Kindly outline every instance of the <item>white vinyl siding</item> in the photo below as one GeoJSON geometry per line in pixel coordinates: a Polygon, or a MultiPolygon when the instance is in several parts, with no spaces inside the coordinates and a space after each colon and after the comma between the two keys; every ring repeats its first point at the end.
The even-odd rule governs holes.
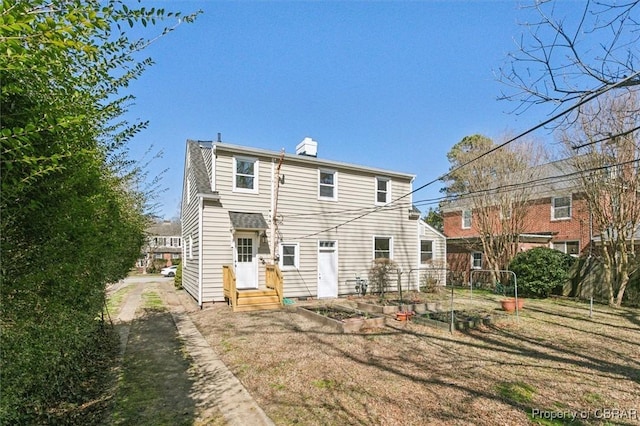
{"type": "MultiPolygon", "coordinates": [[[[283,273],[285,297],[316,297],[318,241],[335,241],[340,248],[338,255],[338,293],[342,295],[354,293],[353,279],[357,276],[366,277],[372,261],[374,235],[393,238],[393,260],[408,270],[418,265],[419,257],[418,220],[408,220],[408,213],[411,208],[411,197],[398,201],[398,208],[376,211],[350,223],[344,223],[353,217],[343,211],[371,208],[372,202],[372,184],[377,176],[389,176],[389,194],[408,194],[412,189],[410,175],[351,169],[332,164],[317,164],[315,160],[304,157],[299,159],[286,156],[281,166],[277,210],[277,236],[285,245],[296,244],[297,268],[286,267],[281,263],[280,244],[275,244],[276,255],[280,254],[279,264],[283,273]],[[320,199],[320,171],[332,173],[333,180],[327,178],[325,194],[332,194],[335,198],[320,199]],[[384,228],[384,234],[378,233],[384,228]]],[[[261,213],[271,227],[270,212],[273,206],[271,189],[272,167],[263,167],[276,159],[247,152],[230,152],[218,146],[214,160],[215,179],[221,203],[205,201],[203,245],[203,301],[223,301],[222,284],[222,265],[233,265],[233,237],[228,211],[261,213]],[[258,195],[233,191],[234,173],[233,157],[255,158],[263,166],[258,169],[257,178],[263,185],[258,195]]],[[[257,255],[267,261],[271,259],[273,246],[263,245],[257,255]]],[[[259,277],[261,285],[264,281],[264,266],[259,264],[259,277]]],[[[403,275],[403,283],[407,283],[409,274],[403,275]]]]}

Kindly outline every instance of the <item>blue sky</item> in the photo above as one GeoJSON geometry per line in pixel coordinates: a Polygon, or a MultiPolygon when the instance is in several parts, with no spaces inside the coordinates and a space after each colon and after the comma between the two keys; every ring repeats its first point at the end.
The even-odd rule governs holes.
{"type": "MultiPolygon", "coordinates": [[[[507,132],[519,133],[546,119],[549,111],[530,109],[524,116],[510,113],[517,105],[496,99],[507,87],[496,80],[496,71],[507,62],[507,54],[516,50],[515,42],[525,30],[519,23],[529,19],[517,1],[502,1],[272,2],[143,2],[143,6],[160,6],[185,13],[203,9],[195,23],[182,26],[144,51],[157,62],[129,89],[137,97],[129,117],[150,120],[149,128],[135,137],[131,145],[131,158],[140,160],[151,145],[165,154],[151,163],[151,174],[167,169],[161,184],[168,189],[159,200],[158,214],[166,219],[179,216],[186,139],[214,140],[220,131],[223,142],[293,153],[296,145],[307,135],[318,142],[318,157],[416,174],[415,189],[448,171],[447,151],[465,136],[480,133],[498,140],[507,132]]],[[[439,182],[414,194],[414,202],[439,197],[439,182]]],[[[550,140],[549,134],[541,133],[537,137],[550,140]]]]}

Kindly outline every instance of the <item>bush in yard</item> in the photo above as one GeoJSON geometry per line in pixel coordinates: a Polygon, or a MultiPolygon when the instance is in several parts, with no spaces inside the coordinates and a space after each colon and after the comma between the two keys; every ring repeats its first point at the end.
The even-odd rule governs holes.
{"type": "Polygon", "coordinates": [[[179,263],[176,270],[174,280],[174,285],[176,289],[182,289],[182,263],[179,263]]]}
{"type": "Polygon", "coordinates": [[[527,251],[518,253],[510,263],[509,269],[517,275],[518,292],[524,296],[545,298],[549,296],[552,290],[556,287],[562,285],[570,279],[570,270],[576,259],[569,255],[556,250],[544,247],[539,247],[527,251]]]}
{"type": "Polygon", "coordinates": [[[379,258],[374,260],[368,274],[369,280],[369,284],[373,291],[379,291],[383,299],[392,278],[392,272],[397,269],[396,263],[393,260],[385,258],[379,258]]]}

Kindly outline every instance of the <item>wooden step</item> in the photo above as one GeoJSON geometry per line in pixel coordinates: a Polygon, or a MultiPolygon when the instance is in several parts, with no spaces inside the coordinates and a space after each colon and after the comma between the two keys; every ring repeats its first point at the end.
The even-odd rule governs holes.
{"type": "Polygon", "coordinates": [[[237,293],[238,296],[237,301],[237,305],[234,310],[236,312],[250,311],[267,310],[279,309],[281,306],[277,293],[273,290],[269,289],[252,289],[250,290],[238,290],[237,293]]]}

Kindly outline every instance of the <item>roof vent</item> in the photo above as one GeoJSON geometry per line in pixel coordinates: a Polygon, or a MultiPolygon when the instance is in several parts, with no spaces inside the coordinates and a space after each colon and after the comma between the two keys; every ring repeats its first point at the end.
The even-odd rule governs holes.
{"type": "Polygon", "coordinates": [[[309,137],[305,137],[296,147],[296,154],[301,155],[316,157],[317,155],[317,142],[313,140],[313,139],[309,137]]]}

